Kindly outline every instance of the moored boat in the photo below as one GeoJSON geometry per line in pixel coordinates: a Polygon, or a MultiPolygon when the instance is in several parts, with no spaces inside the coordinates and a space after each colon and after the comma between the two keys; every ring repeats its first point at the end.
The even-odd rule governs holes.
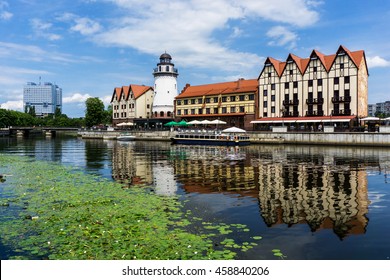
{"type": "Polygon", "coordinates": [[[243,133],[218,133],[214,131],[185,131],[177,133],[174,137],[170,137],[173,144],[199,145],[208,145],[229,146],[240,146],[249,145],[250,141],[249,136],[243,133]]]}

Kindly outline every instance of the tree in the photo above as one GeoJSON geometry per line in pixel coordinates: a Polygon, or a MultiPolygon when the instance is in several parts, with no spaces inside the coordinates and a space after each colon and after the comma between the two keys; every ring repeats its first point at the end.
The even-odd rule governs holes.
{"type": "Polygon", "coordinates": [[[95,97],[96,98],[88,98],[86,101],[86,108],[85,123],[87,127],[91,127],[95,125],[98,125],[104,122],[105,116],[104,104],[103,103],[99,98],[95,97]]]}

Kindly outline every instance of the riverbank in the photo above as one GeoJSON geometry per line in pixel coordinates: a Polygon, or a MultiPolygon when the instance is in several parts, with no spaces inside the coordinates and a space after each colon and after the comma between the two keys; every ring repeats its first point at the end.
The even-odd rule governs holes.
{"type": "MultiPolygon", "coordinates": [[[[297,144],[308,145],[355,146],[386,147],[390,147],[390,133],[360,132],[299,132],[247,132],[250,137],[251,144],[290,144],[299,145],[297,144]]],[[[135,136],[135,140],[150,141],[169,141],[174,132],[166,131],[130,131],[129,134],[135,136]]],[[[77,136],[87,139],[93,139],[114,140],[122,133],[117,131],[79,131],[77,136]]]]}

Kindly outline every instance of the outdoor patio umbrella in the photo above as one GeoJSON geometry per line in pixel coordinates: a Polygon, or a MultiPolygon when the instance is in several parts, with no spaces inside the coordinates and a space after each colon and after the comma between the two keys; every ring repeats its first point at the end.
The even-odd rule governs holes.
{"type": "Polygon", "coordinates": [[[127,124],[124,122],[120,123],[118,123],[117,126],[125,126],[127,124]]]}
{"type": "Polygon", "coordinates": [[[174,121],[171,121],[163,125],[166,126],[170,126],[168,127],[176,126],[178,123],[174,121]]]}
{"type": "Polygon", "coordinates": [[[246,131],[242,129],[238,128],[234,126],[223,130],[222,131],[222,132],[227,133],[246,133],[246,131]]]}
{"type": "Polygon", "coordinates": [[[187,123],[191,125],[196,124],[201,124],[201,122],[197,120],[194,120],[189,122],[187,123]]]}
{"type": "Polygon", "coordinates": [[[363,121],[378,121],[381,119],[378,117],[366,117],[359,120],[363,121]]]}
{"type": "Polygon", "coordinates": [[[188,123],[186,121],[182,120],[178,123],[177,122],[177,126],[188,126],[188,123]]]}
{"type": "Polygon", "coordinates": [[[199,123],[204,124],[212,124],[211,121],[207,120],[203,120],[199,123]]]}
{"type": "Polygon", "coordinates": [[[210,124],[218,124],[216,125],[221,124],[226,124],[226,122],[224,121],[218,120],[220,119],[216,119],[212,121],[211,120],[210,124]]]}

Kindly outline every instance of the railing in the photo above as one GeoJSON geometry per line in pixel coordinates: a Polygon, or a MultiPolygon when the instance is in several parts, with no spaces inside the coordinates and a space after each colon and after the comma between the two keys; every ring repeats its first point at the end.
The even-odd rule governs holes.
{"type": "Polygon", "coordinates": [[[299,100],[298,99],[295,99],[291,100],[285,100],[283,101],[283,105],[297,105],[299,104],[299,100]]]}
{"type": "Polygon", "coordinates": [[[306,99],[306,104],[323,104],[324,100],[323,98],[310,98],[306,99]]]}
{"type": "Polygon", "coordinates": [[[351,115],[351,110],[349,109],[345,109],[343,110],[332,110],[332,112],[331,112],[333,116],[344,116],[351,115]]]}
{"type": "Polygon", "coordinates": [[[335,103],[351,102],[351,96],[343,96],[339,97],[332,97],[332,102],[335,103]]]}
{"type": "Polygon", "coordinates": [[[306,111],[306,116],[322,116],[324,115],[324,111],[323,110],[319,110],[317,111],[306,111]]]}
{"type": "Polygon", "coordinates": [[[297,112],[292,111],[294,112],[283,112],[283,117],[297,117],[299,116],[299,112],[295,111],[297,112]]]}

